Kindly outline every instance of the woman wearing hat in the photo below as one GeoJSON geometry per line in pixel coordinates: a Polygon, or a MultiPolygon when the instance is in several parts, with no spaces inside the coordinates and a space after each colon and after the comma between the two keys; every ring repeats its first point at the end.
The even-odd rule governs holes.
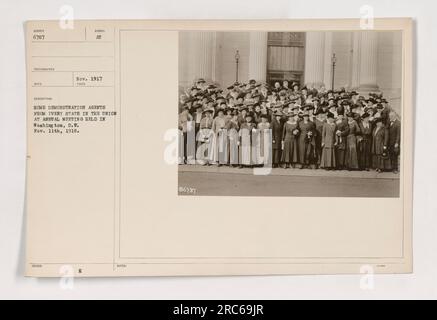
{"type": "Polygon", "coordinates": [[[232,118],[226,122],[225,127],[227,133],[228,139],[228,161],[229,165],[234,167],[239,165],[239,154],[238,150],[239,134],[238,132],[239,128],[238,115],[238,111],[234,110],[232,113],[232,118]]]}
{"type": "Polygon", "coordinates": [[[200,125],[200,130],[196,138],[198,142],[198,147],[196,151],[196,159],[198,163],[205,165],[209,165],[211,149],[211,143],[213,135],[212,127],[213,121],[212,115],[214,110],[210,109],[207,109],[202,112],[204,116],[201,120],[200,125]]]}
{"type": "Polygon", "coordinates": [[[227,133],[223,130],[225,126],[226,122],[226,118],[224,114],[224,109],[218,109],[217,114],[213,121],[212,126],[212,136],[210,158],[210,162],[218,164],[220,166],[227,163],[227,133]]]}
{"type": "Polygon", "coordinates": [[[308,90],[306,86],[305,86],[301,89],[300,104],[300,105],[304,105],[308,96],[308,90]]]}
{"type": "Polygon", "coordinates": [[[297,103],[295,105],[291,107],[291,109],[293,113],[293,114],[297,120],[299,120],[299,116],[298,118],[300,107],[301,109],[301,105],[297,103]]]}
{"type": "Polygon", "coordinates": [[[254,117],[253,121],[255,124],[259,124],[261,121],[261,108],[260,104],[256,103],[253,106],[254,113],[253,111],[254,117]]]}
{"type": "Polygon", "coordinates": [[[389,134],[389,143],[388,145],[391,163],[391,168],[395,174],[398,172],[398,159],[400,152],[401,125],[401,123],[397,115],[393,110],[389,114],[388,122],[387,126],[389,134]]]}
{"type": "Polygon", "coordinates": [[[329,170],[335,169],[336,165],[335,150],[335,144],[336,138],[337,126],[334,120],[334,115],[331,113],[327,113],[327,122],[323,125],[321,147],[322,145],[322,153],[320,163],[320,167],[329,170]]]}
{"type": "Polygon", "coordinates": [[[183,156],[180,159],[180,164],[187,163],[187,150],[188,136],[187,132],[188,128],[188,122],[192,121],[192,117],[189,111],[190,108],[187,104],[179,115],[178,122],[178,127],[181,132],[182,144],[180,142],[180,152],[179,154],[183,156]]]}
{"type": "Polygon", "coordinates": [[[316,161],[316,167],[320,166],[322,151],[322,138],[323,128],[326,122],[326,112],[323,112],[323,110],[320,110],[317,114],[314,120],[315,128],[316,131],[314,139],[315,141],[316,161]]]}
{"type": "Polygon", "coordinates": [[[243,123],[247,122],[246,121],[246,116],[248,112],[248,108],[244,107],[240,109],[240,112],[238,118],[239,126],[241,127],[243,123]]]}
{"type": "Polygon", "coordinates": [[[195,123],[195,132],[196,136],[199,131],[200,127],[200,123],[203,117],[203,112],[202,105],[196,103],[194,106],[195,111],[192,116],[195,123]]]}
{"type": "Polygon", "coordinates": [[[345,166],[345,160],[346,146],[347,136],[349,132],[349,128],[348,123],[344,116],[343,110],[339,110],[338,112],[336,124],[337,125],[336,138],[336,161],[337,169],[343,170],[345,166]]]}
{"type": "Polygon", "coordinates": [[[358,151],[358,160],[360,169],[368,171],[371,167],[371,155],[372,137],[373,125],[369,120],[371,115],[365,112],[361,116],[361,120],[359,124],[360,128],[360,135],[358,139],[360,140],[358,151]]]}
{"type": "Polygon", "coordinates": [[[372,163],[377,172],[380,172],[390,168],[388,157],[388,152],[387,147],[389,139],[389,134],[387,129],[384,125],[383,120],[380,116],[374,120],[376,126],[374,130],[373,129],[372,138],[373,138],[371,152],[372,150],[372,163]]]}
{"type": "Polygon", "coordinates": [[[266,101],[262,101],[261,106],[261,115],[267,115],[267,121],[270,122],[271,122],[272,118],[271,114],[271,110],[267,108],[267,106],[265,102],[266,101]]]}
{"type": "Polygon", "coordinates": [[[349,130],[348,129],[348,134],[346,138],[346,146],[345,165],[348,170],[355,170],[359,169],[357,149],[357,137],[360,133],[360,129],[358,124],[354,117],[354,113],[348,113],[347,118],[349,130]]]}
{"type": "Polygon", "coordinates": [[[257,125],[258,133],[256,136],[258,141],[253,141],[253,149],[253,153],[254,163],[259,166],[265,165],[270,163],[272,147],[270,141],[271,141],[270,136],[271,138],[270,124],[268,121],[268,115],[261,113],[259,117],[260,121],[257,125]]]}
{"type": "Polygon", "coordinates": [[[311,91],[310,91],[307,96],[305,100],[304,102],[303,100],[303,104],[305,105],[314,103],[313,102],[313,95],[311,91]]]}
{"type": "Polygon", "coordinates": [[[271,124],[272,134],[272,160],[273,168],[275,168],[279,166],[281,159],[282,138],[283,128],[283,121],[282,119],[283,115],[280,111],[276,111],[273,116],[271,124]]]}
{"type": "Polygon", "coordinates": [[[316,117],[315,116],[314,112],[315,110],[315,106],[311,104],[307,106],[306,105],[306,110],[308,110],[309,120],[312,122],[314,122],[316,117]]]}
{"type": "Polygon", "coordinates": [[[307,167],[311,164],[315,163],[316,156],[315,151],[315,134],[316,136],[315,124],[309,120],[309,113],[307,109],[302,115],[303,120],[301,120],[299,124],[300,132],[299,140],[298,144],[299,148],[299,156],[301,167],[301,169],[307,167]]]}
{"type": "Polygon", "coordinates": [[[197,150],[198,146],[197,136],[198,136],[200,129],[200,124],[203,117],[203,112],[202,105],[197,103],[193,106],[193,107],[195,111],[192,115],[194,125],[195,133],[195,150],[197,150]]]}
{"type": "Polygon", "coordinates": [[[292,114],[288,114],[288,119],[283,128],[282,140],[283,148],[282,157],[282,161],[285,165],[286,169],[290,167],[290,164],[294,169],[295,164],[299,162],[299,158],[298,139],[300,131],[299,128],[298,115],[292,114]]]}
{"type": "Polygon", "coordinates": [[[228,107],[225,110],[225,117],[226,121],[227,121],[231,120],[233,116],[232,115],[233,112],[232,108],[228,107]]]}
{"type": "Polygon", "coordinates": [[[239,135],[240,139],[239,143],[240,163],[240,168],[253,166],[252,153],[252,131],[256,129],[256,125],[253,122],[253,113],[247,113],[246,116],[245,121],[240,127],[239,135]]]}

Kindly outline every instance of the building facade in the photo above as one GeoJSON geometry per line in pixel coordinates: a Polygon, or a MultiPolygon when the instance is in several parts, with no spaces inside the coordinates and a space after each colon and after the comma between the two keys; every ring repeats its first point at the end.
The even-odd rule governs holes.
{"type": "Polygon", "coordinates": [[[181,88],[190,86],[196,78],[203,78],[226,87],[236,81],[246,82],[250,79],[271,83],[285,80],[292,81],[312,87],[338,88],[343,87],[364,93],[381,91],[395,110],[400,111],[400,103],[402,79],[402,33],[395,31],[374,31],[334,32],[317,31],[313,32],[181,32],[179,43],[179,80],[181,88]],[[335,66],[333,69],[333,58],[335,54],[335,66]],[[235,59],[238,58],[238,68],[235,59]]]}

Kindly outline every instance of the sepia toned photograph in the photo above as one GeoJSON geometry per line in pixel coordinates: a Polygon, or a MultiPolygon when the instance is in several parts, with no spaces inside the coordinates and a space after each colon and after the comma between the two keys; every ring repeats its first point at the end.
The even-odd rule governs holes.
{"type": "Polygon", "coordinates": [[[402,105],[402,31],[389,31],[233,32],[179,31],[179,97],[178,116],[179,140],[178,195],[235,196],[358,197],[399,197],[400,192],[402,105]]]}

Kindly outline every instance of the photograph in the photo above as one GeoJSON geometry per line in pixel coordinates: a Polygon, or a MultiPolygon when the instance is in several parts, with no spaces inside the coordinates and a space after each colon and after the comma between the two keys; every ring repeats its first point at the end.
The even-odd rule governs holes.
{"type": "Polygon", "coordinates": [[[351,31],[268,32],[262,31],[179,31],[179,38],[178,165],[178,195],[214,196],[353,197],[398,198],[400,194],[402,105],[402,31],[355,30],[351,31]]]}
{"type": "Polygon", "coordinates": [[[5,50],[0,50],[1,78],[0,154],[1,188],[0,256],[0,300],[146,300],[146,313],[157,319],[238,317],[275,319],[294,315],[293,300],[378,300],[437,299],[437,274],[437,221],[435,196],[437,149],[432,147],[437,113],[433,88],[437,58],[437,42],[430,41],[437,25],[431,0],[425,5],[401,0],[397,2],[332,0],[260,2],[212,1],[138,1],[125,5],[119,1],[58,1],[28,2],[5,0],[0,4],[0,22],[6,31],[5,50]]]}

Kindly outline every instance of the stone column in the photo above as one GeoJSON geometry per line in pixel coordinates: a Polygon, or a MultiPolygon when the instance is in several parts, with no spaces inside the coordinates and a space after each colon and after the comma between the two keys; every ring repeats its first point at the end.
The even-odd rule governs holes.
{"type": "Polygon", "coordinates": [[[267,48],[268,32],[250,32],[250,40],[249,63],[249,80],[253,79],[257,81],[266,82],[267,62],[267,48]]]}
{"type": "Polygon", "coordinates": [[[319,87],[324,85],[325,51],[325,33],[317,31],[317,32],[306,32],[305,59],[305,84],[309,86],[319,87]]]}
{"type": "Polygon", "coordinates": [[[332,63],[331,61],[333,52],[332,47],[332,32],[325,32],[324,54],[324,68],[323,83],[326,89],[331,89],[332,85],[332,63]]]}
{"type": "Polygon", "coordinates": [[[359,91],[366,92],[371,92],[378,91],[377,78],[377,72],[378,36],[377,32],[371,31],[360,31],[360,48],[361,46],[360,55],[359,84],[359,91]]]}
{"type": "Polygon", "coordinates": [[[360,56],[361,58],[361,32],[359,31],[355,31],[354,33],[353,31],[352,42],[352,57],[351,84],[351,88],[355,90],[358,90],[360,85],[360,77],[361,61],[360,56]]]}
{"type": "Polygon", "coordinates": [[[194,57],[193,66],[193,78],[203,78],[210,81],[215,81],[216,43],[216,32],[200,31],[202,32],[193,32],[193,59],[194,57]]]}

